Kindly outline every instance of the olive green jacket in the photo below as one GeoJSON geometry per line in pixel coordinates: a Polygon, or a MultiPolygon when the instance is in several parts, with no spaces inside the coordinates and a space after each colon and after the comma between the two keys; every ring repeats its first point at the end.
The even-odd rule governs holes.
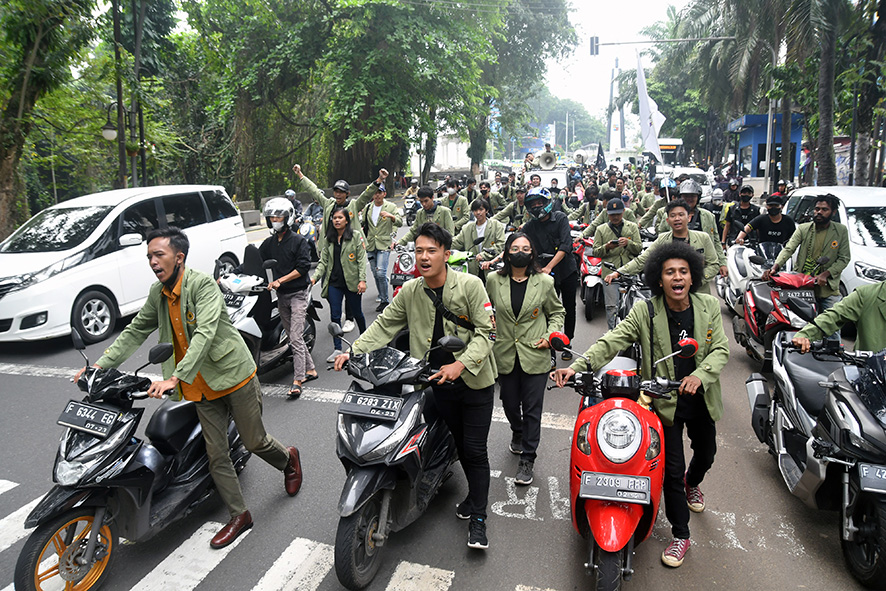
{"type": "MultiPolygon", "coordinates": [[[[353,233],[351,239],[341,242],[341,264],[348,291],[357,293],[359,281],[366,282],[367,255],[364,236],[358,225],[351,224],[353,233]]],[[[321,297],[328,297],[329,277],[332,271],[335,244],[327,241],[322,247],[320,259],[313,276],[316,282],[322,281],[321,297]]]]}
{"type": "Polygon", "coordinates": [[[520,365],[524,372],[531,375],[546,373],[550,371],[551,363],[550,349],[539,349],[534,345],[541,339],[547,339],[552,332],[562,330],[565,318],[565,309],[555,290],[553,278],[548,275],[539,273],[531,274],[527,280],[526,291],[519,315],[515,316],[511,303],[511,278],[494,271],[487,276],[486,290],[495,309],[496,327],[496,338],[493,351],[498,369],[500,374],[508,374],[514,371],[515,360],[519,355],[520,365]]]}
{"type": "MultiPolygon", "coordinates": [[[[609,220],[608,212],[602,209],[597,216],[586,229],[582,232],[582,236],[586,238],[594,236],[597,228],[606,224],[609,220]]],[[[632,210],[626,208],[623,215],[623,220],[636,223],[637,219],[632,210]]]]}
{"type": "Polygon", "coordinates": [[[392,237],[395,233],[397,228],[403,226],[403,221],[401,213],[401,209],[389,201],[385,200],[382,205],[382,211],[387,212],[394,215],[394,219],[379,217],[377,226],[372,220],[372,213],[375,202],[371,202],[363,209],[363,221],[368,229],[368,233],[366,237],[366,248],[370,251],[374,251],[389,250],[392,241],[392,237]]]}
{"type": "Polygon", "coordinates": [[[816,340],[833,333],[849,320],[856,324],[858,333],[854,348],[858,351],[880,351],[886,348],[886,281],[873,284],[859,287],[831,308],[824,311],[815,318],[814,323],[808,324],[794,336],[816,340]]]}
{"type": "MultiPolygon", "coordinates": [[[[336,204],[335,199],[328,197],[317,187],[315,183],[304,175],[301,180],[296,182],[297,191],[308,192],[314,201],[318,202],[323,208],[323,219],[319,231],[317,249],[321,250],[326,240],[326,233],[331,213],[336,204]]],[[[352,227],[359,225],[359,213],[372,199],[379,186],[373,182],[369,184],[362,194],[357,199],[350,199],[346,206],[350,215],[352,227]]]]}
{"type": "Polygon", "coordinates": [[[514,200],[492,218],[505,224],[513,223],[518,228],[522,226],[531,219],[527,208],[524,203],[522,205],[514,200]]]}
{"type": "MultiPolygon", "coordinates": [[[[624,321],[598,339],[584,354],[589,363],[580,358],[570,366],[576,371],[598,370],[611,360],[620,352],[635,342],[639,342],[641,349],[641,375],[643,379],[652,379],[652,361],[660,359],[672,352],[667,316],[663,295],[652,298],[654,314],[653,329],[654,338],[650,339],[650,319],[646,301],[637,302],[624,321]]],[[[693,335],[699,346],[695,359],[697,368],[691,374],[700,380],[704,389],[704,399],[711,418],[715,421],[722,419],[723,409],[719,376],[729,357],[729,344],[723,328],[720,301],[715,297],[705,294],[691,293],[690,297],[693,309],[694,327],[693,335]]],[[[655,399],[653,405],[665,424],[673,424],[679,394],[673,391],[671,400],[655,399]]],[[[670,358],[658,365],[656,375],[675,380],[674,358],[670,358]]]]}
{"type": "Polygon", "coordinates": [[[446,206],[438,205],[433,214],[428,214],[424,207],[419,207],[415,220],[407,232],[397,243],[401,245],[405,245],[413,241],[418,234],[418,232],[422,225],[427,222],[435,222],[453,235],[455,235],[452,217],[450,210],[446,206]]]}
{"type": "Polygon", "coordinates": [[[491,260],[503,250],[505,239],[504,225],[496,220],[487,218],[487,225],[482,243],[478,245],[473,243],[478,237],[476,226],[476,221],[471,221],[466,224],[458,235],[453,239],[452,248],[469,252],[468,265],[468,271],[475,276],[479,274],[479,264],[475,259],[476,255],[480,254],[483,261],[491,260]],[[487,248],[494,250],[494,255],[482,251],[487,248]]]}
{"type": "MultiPolygon", "coordinates": [[[[704,256],[704,284],[701,288],[707,288],[709,283],[719,272],[719,263],[716,252],[716,248],[712,242],[709,234],[699,231],[689,230],[689,245],[704,256]]],[[[673,241],[673,231],[669,230],[663,234],[659,234],[655,241],[637,257],[617,270],[620,274],[635,275],[643,271],[645,264],[650,252],[660,245],[669,243],[673,241]]]]}
{"type": "Polygon", "coordinates": [[[649,225],[654,219],[656,214],[665,207],[667,200],[663,197],[658,197],[650,206],[646,208],[646,211],[637,223],[641,228],[649,225]]]}
{"type": "Polygon", "coordinates": [[[571,212],[568,217],[571,220],[578,220],[586,224],[591,224],[596,218],[602,210],[601,202],[597,201],[593,209],[588,202],[584,201],[579,207],[571,212]]]}
{"type": "Polygon", "coordinates": [[[607,250],[605,247],[608,242],[618,237],[607,222],[597,228],[594,238],[593,255],[618,267],[625,265],[632,260],[642,252],[642,244],[638,227],[634,222],[624,221],[621,235],[630,239],[625,247],[620,246],[607,250]]]}
{"type": "Polygon", "coordinates": [[[487,196],[489,202],[491,206],[493,211],[489,213],[493,213],[502,210],[507,206],[509,202],[507,198],[501,193],[493,191],[490,191],[487,196]]]}
{"type": "MultiPolygon", "coordinates": [[[[488,339],[493,328],[491,305],[481,280],[475,276],[448,269],[442,299],[444,305],[454,314],[464,317],[476,326],[472,332],[443,318],[443,334],[457,336],[466,343],[466,348],[454,354],[455,360],[463,362],[465,369],[461,376],[467,386],[473,389],[485,388],[493,384],[497,375],[496,363],[492,353],[493,342],[488,339]]],[[[410,356],[421,358],[430,349],[436,313],[433,303],[424,291],[424,279],[419,277],[404,284],[401,290],[381,314],[353,344],[352,351],[357,354],[371,351],[386,346],[403,329],[409,329],[410,356]]]]}
{"type": "MultiPolygon", "coordinates": [[[[821,267],[821,272],[826,270],[831,273],[826,286],[815,286],[815,297],[826,297],[839,293],[839,287],[841,274],[850,261],[850,245],[847,227],[840,223],[831,221],[826,231],[825,243],[821,255],[829,257],[829,262],[821,267]]],[[[814,245],[815,235],[814,222],[807,222],[798,226],[776,259],[776,264],[781,268],[793,254],[797,253],[794,267],[795,271],[801,271],[808,255],[814,245]]]]}
{"type": "MultiPolygon", "coordinates": [[[[233,387],[247,379],[256,369],[252,354],[229,318],[223,296],[214,279],[210,275],[185,267],[181,290],[181,304],[188,346],[187,351],[177,364],[173,357],[162,363],[162,373],[165,380],[173,376],[190,385],[199,372],[211,389],[218,392],[233,387]]],[[[95,364],[103,368],[116,368],[132,355],[154,331],[159,330],[159,343],[173,343],[173,331],[166,298],[162,294],[163,283],[157,282],[151,286],[145,303],[138,313],[95,364]]]]}
{"type": "MultiPolygon", "coordinates": [[[[475,187],[474,189],[470,190],[466,187],[457,193],[460,195],[465,197],[467,201],[469,206],[474,200],[482,196],[480,192],[479,188],[475,187]]],[[[452,209],[452,207],[449,208],[452,209]]]]}
{"type": "MultiPolygon", "coordinates": [[[[721,235],[714,214],[708,210],[699,208],[700,223],[701,231],[709,234],[716,248],[718,261],[720,266],[725,266],[727,263],[725,253],[722,248],[719,248],[721,235]]],[[[667,223],[667,217],[664,215],[658,224],[657,233],[662,233],[668,231],[670,227],[667,223]]]]}
{"type": "Polygon", "coordinates": [[[442,201],[442,205],[446,207],[450,210],[453,223],[454,230],[450,230],[454,235],[461,231],[462,227],[470,220],[470,209],[468,201],[463,195],[458,195],[452,200],[448,195],[443,197],[442,201]]]}

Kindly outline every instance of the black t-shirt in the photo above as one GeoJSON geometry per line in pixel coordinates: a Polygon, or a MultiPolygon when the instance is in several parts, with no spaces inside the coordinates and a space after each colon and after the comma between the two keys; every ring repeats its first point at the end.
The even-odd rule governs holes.
{"type": "MultiPolygon", "coordinates": [[[[437,370],[444,366],[455,362],[455,356],[439,347],[430,351],[428,359],[432,369],[437,370]]],[[[435,307],[435,321],[432,336],[431,347],[437,347],[437,343],[444,335],[443,317],[440,309],[435,307]]],[[[445,285],[432,290],[441,301],[445,285]]],[[[446,388],[452,385],[439,385],[433,384],[435,388],[446,388]]],[[[460,377],[455,383],[463,383],[460,377]]]]}
{"type": "MultiPolygon", "coordinates": [[[[669,334],[672,352],[678,350],[680,339],[694,336],[694,308],[690,305],[687,309],[679,312],[672,310],[665,306],[668,319],[669,334]]],[[[676,416],[683,419],[692,419],[705,409],[703,392],[700,388],[695,395],[684,394],[680,395],[673,393],[678,396],[676,416]]],[[[675,373],[675,378],[678,382],[693,372],[696,368],[695,358],[682,358],[678,356],[673,358],[675,373]]]]}
{"type": "Polygon", "coordinates": [[[334,245],[332,268],[330,272],[329,284],[341,290],[347,290],[347,284],[345,279],[341,262],[342,253],[341,252],[341,243],[337,241],[334,245]]]}
{"type": "Polygon", "coordinates": [[[777,223],[773,222],[768,214],[762,214],[752,219],[748,224],[755,233],[757,242],[777,242],[785,245],[794,232],[796,227],[794,220],[789,216],[783,214],[781,220],[777,223]]]}
{"type": "Polygon", "coordinates": [[[511,305],[515,317],[519,316],[525,297],[528,280],[526,280],[519,282],[511,278],[510,281],[511,305]]]}
{"type": "MultiPolygon", "coordinates": [[[[534,219],[525,224],[523,230],[532,240],[539,250],[539,254],[554,256],[559,249],[567,253],[553,271],[555,283],[559,285],[562,280],[577,272],[577,268],[575,258],[572,254],[572,238],[568,217],[563,212],[553,211],[550,215],[549,219],[545,221],[534,219]]],[[[545,265],[550,258],[541,257],[541,266],[545,265]]]]}
{"type": "Polygon", "coordinates": [[[298,233],[288,230],[279,241],[275,234],[264,240],[258,249],[262,260],[277,259],[277,264],[273,269],[273,279],[278,279],[297,269],[301,275],[297,278],[282,284],[278,290],[282,293],[293,293],[307,288],[311,262],[310,253],[310,247],[306,239],[298,233]]]}
{"type": "Polygon", "coordinates": [[[753,219],[760,215],[760,209],[753,205],[746,209],[742,209],[739,204],[734,204],[729,210],[727,221],[731,222],[729,235],[733,238],[753,219]]]}

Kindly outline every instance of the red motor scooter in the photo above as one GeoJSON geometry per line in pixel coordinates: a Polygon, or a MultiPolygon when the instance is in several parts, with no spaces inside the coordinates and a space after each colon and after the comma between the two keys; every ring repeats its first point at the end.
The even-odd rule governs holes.
{"type": "MultiPolygon", "coordinates": [[[[670,398],[670,392],[679,388],[680,382],[660,377],[641,381],[636,361],[626,357],[617,357],[598,371],[577,373],[565,385],[576,389],[582,396],[573,435],[570,462],[570,507],[574,527],[588,542],[588,560],[585,564],[589,574],[594,575],[596,591],[614,591],[631,578],[634,548],[651,535],[660,504],[664,472],[664,441],[661,422],[655,412],[637,403],[641,392],[652,398],[670,398]]],[[[689,338],[679,341],[681,349],[655,362],[654,366],[675,355],[686,358],[696,355],[699,346],[694,339],[689,338]]],[[[551,347],[558,351],[569,350],[569,338],[556,331],[549,336],[551,347]]],[[[573,351],[574,356],[584,357],[573,351]]]]}
{"type": "Polygon", "coordinates": [[[417,265],[415,264],[414,243],[409,243],[408,246],[398,246],[394,249],[393,254],[394,263],[393,264],[390,277],[390,283],[393,289],[393,293],[392,297],[396,297],[403,285],[408,281],[420,275],[417,265]]]}

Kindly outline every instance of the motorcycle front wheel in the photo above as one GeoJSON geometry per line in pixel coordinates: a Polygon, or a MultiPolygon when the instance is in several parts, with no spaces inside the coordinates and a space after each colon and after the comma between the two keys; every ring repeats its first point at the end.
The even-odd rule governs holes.
{"type": "Polygon", "coordinates": [[[353,590],[363,589],[371,583],[380,566],[380,558],[382,547],[377,545],[371,536],[379,531],[379,516],[381,505],[379,494],[369,500],[354,514],[340,519],[335,539],[334,560],[337,578],[344,587],[353,590]]]}
{"type": "Polygon", "coordinates": [[[854,577],[867,588],[882,589],[886,580],[886,528],[886,500],[877,495],[862,492],[852,514],[853,523],[858,530],[852,540],[844,540],[842,534],[842,523],[840,537],[844,558],[854,577]]]}
{"type": "Polygon", "coordinates": [[[586,287],[584,289],[583,299],[585,315],[585,319],[589,322],[593,320],[594,314],[595,294],[593,289],[586,287]]]}
{"type": "Polygon", "coordinates": [[[597,545],[592,535],[589,537],[590,555],[593,563],[596,567],[594,573],[595,591],[617,591],[621,589],[622,579],[622,551],[616,552],[609,552],[604,550],[597,545]]]}
{"type": "Polygon", "coordinates": [[[85,552],[93,524],[94,508],[83,507],[69,511],[37,528],[27,540],[17,561],[14,575],[15,589],[21,591],[43,591],[62,588],[73,591],[97,590],[105,581],[117,551],[118,537],[114,522],[103,524],[100,529],[93,561],[86,565],[80,565],[78,560],[85,552]]]}

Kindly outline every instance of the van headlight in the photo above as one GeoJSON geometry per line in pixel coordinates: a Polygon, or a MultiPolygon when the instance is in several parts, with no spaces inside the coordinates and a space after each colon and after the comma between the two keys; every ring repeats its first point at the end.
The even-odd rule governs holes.
{"type": "Polygon", "coordinates": [[[597,443],[606,458],[617,464],[624,463],[633,457],[639,449],[642,439],[642,432],[639,420],[630,412],[623,409],[613,409],[604,414],[601,418],[596,428],[597,443]]]}
{"type": "Polygon", "coordinates": [[[6,286],[5,292],[8,293],[21,290],[40,282],[44,281],[61,272],[74,267],[84,261],[87,253],[84,251],[61,260],[38,271],[24,274],[19,276],[0,279],[0,285],[6,286]]]}

